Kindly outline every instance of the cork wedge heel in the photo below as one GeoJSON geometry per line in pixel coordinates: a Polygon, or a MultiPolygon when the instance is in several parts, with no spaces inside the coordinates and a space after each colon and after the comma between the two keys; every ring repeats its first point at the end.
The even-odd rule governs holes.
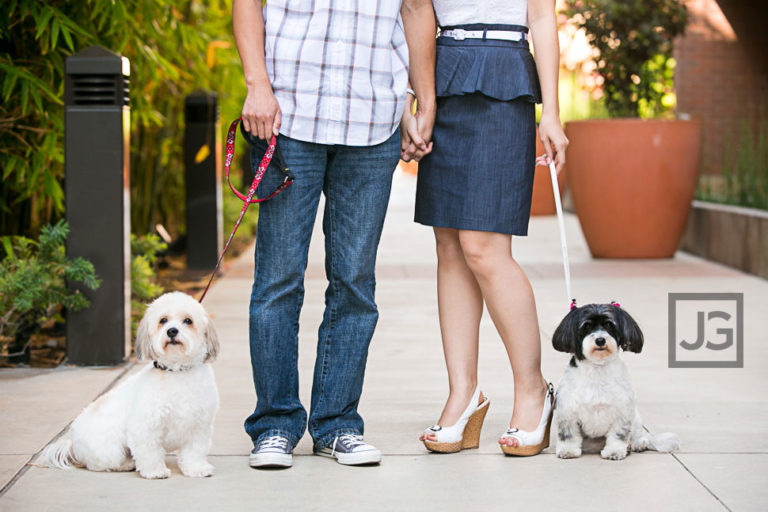
{"type": "Polygon", "coordinates": [[[448,428],[437,425],[427,428],[423,433],[433,435],[438,439],[435,441],[424,438],[423,443],[429,451],[441,453],[454,453],[466,449],[477,448],[483,423],[490,403],[489,397],[484,397],[483,403],[478,404],[480,393],[479,387],[473,395],[469,405],[456,423],[448,428]]]}
{"type": "Polygon", "coordinates": [[[514,438],[518,440],[518,446],[514,447],[507,444],[501,444],[501,449],[504,454],[515,456],[529,456],[536,455],[549,446],[551,424],[553,414],[554,388],[550,382],[547,387],[541,418],[538,427],[532,432],[523,431],[516,428],[507,429],[500,439],[500,443],[504,440],[510,438],[514,438]]]}

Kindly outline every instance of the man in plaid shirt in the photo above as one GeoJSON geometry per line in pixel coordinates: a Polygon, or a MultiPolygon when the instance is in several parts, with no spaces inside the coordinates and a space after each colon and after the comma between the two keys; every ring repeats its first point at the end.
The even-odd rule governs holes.
{"type": "MultiPolygon", "coordinates": [[[[376,253],[389,198],[392,174],[400,156],[399,124],[404,109],[417,97],[419,110],[405,140],[415,145],[417,157],[429,152],[435,101],[434,80],[435,19],[430,0],[268,0],[262,9],[262,0],[233,0],[233,26],[248,91],[242,111],[243,125],[250,136],[257,164],[271,135],[278,135],[278,145],[296,180],[290,188],[260,206],[255,259],[255,273],[250,306],[250,342],[253,377],[258,400],[255,410],[244,425],[254,444],[249,463],[254,467],[291,467],[293,449],[309,426],[316,454],[335,457],[340,464],[378,464],[381,452],[363,441],[363,421],[358,411],[369,344],[379,315],[374,298],[376,253]],[[298,394],[298,322],[304,294],[303,281],[310,239],[321,193],[325,196],[324,227],[327,285],[325,314],[319,332],[309,420],[298,394]]],[[[264,190],[274,189],[282,179],[278,172],[266,172],[262,186],[264,190]]]]}

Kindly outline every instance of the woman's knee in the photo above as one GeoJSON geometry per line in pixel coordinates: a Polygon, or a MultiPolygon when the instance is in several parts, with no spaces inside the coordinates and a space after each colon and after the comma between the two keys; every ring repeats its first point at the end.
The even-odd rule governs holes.
{"type": "Polygon", "coordinates": [[[463,258],[460,242],[459,241],[458,230],[447,228],[434,228],[436,243],[436,249],[439,260],[445,261],[454,259],[463,258]]]}
{"type": "Polygon", "coordinates": [[[462,253],[467,265],[475,275],[491,275],[496,268],[501,264],[505,257],[511,257],[510,248],[505,246],[506,235],[476,231],[459,231],[458,237],[462,253]]]}

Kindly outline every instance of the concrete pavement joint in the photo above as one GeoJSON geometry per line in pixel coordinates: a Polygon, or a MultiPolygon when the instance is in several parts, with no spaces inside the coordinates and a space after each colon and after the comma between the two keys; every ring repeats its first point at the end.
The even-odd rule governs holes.
{"type": "Polygon", "coordinates": [[[733,512],[731,508],[726,505],[716,494],[683,463],[673,452],[671,455],[697,482],[729,512],[733,512]]]}
{"type": "MultiPolygon", "coordinates": [[[[54,442],[63,436],[69,428],[72,422],[70,421],[62,430],[51,439],[39,450],[35,453],[27,460],[22,468],[18,470],[8,483],[0,489],[0,499],[4,496],[6,492],[10,490],[21,477],[32,467],[31,462],[36,459],[43,449],[51,443],[54,442]]],[[[129,362],[124,370],[103,390],[90,402],[94,401],[104,394],[108,392],[135,366],[136,362],[129,362]]],[[[19,454],[23,455],[27,454],[19,454]]]]}

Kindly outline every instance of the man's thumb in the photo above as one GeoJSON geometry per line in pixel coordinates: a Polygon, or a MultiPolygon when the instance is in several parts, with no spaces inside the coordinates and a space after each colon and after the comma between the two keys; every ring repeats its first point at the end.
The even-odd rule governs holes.
{"type": "Polygon", "coordinates": [[[272,130],[274,135],[277,136],[279,133],[279,129],[281,125],[281,111],[278,109],[275,115],[272,130]]]}

